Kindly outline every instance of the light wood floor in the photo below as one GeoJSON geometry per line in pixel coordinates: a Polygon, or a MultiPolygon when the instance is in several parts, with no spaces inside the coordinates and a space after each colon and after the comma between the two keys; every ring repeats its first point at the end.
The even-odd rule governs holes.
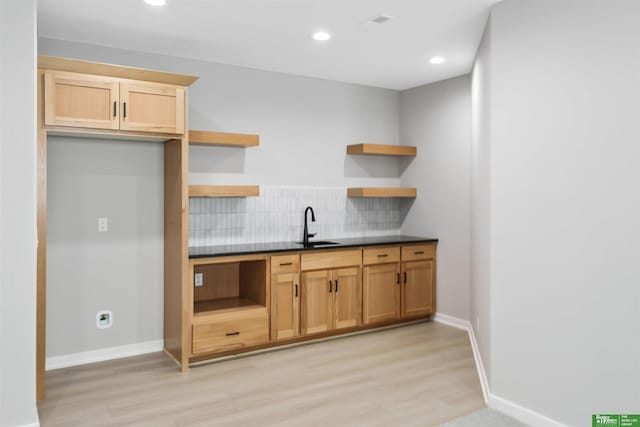
{"type": "Polygon", "coordinates": [[[174,363],[160,353],[47,372],[47,399],[39,404],[40,423],[43,427],[64,426],[185,426],[247,427],[251,426],[310,427],[331,426],[366,427],[432,426],[485,407],[467,333],[438,323],[429,322],[220,362],[192,368],[188,373],[181,374],[174,363]]]}

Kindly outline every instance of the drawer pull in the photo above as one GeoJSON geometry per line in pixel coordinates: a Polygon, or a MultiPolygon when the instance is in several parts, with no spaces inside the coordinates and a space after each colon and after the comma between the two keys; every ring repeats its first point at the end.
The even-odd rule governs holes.
{"type": "Polygon", "coordinates": [[[378,254],[377,256],[380,258],[384,257],[388,257],[388,254],[378,254]]]}
{"type": "Polygon", "coordinates": [[[292,262],[288,262],[286,263],[281,263],[278,265],[283,266],[291,266],[292,264],[292,262]]]}
{"type": "Polygon", "coordinates": [[[295,284],[295,296],[297,299],[298,295],[298,284],[295,284]]]}
{"type": "Polygon", "coordinates": [[[414,255],[423,255],[424,253],[424,251],[416,251],[415,250],[414,255]]]}
{"type": "Polygon", "coordinates": [[[113,117],[116,117],[117,113],[117,103],[115,100],[113,103],[113,117]]]}
{"type": "Polygon", "coordinates": [[[408,273],[404,272],[404,284],[408,283],[407,282],[407,274],[408,273]]]}
{"type": "Polygon", "coordinates": [[[338,292],[338,281],[336,278],[335,283],[335,292],[338,292]]]}
{"type": "Polygon", "coordinates": [[[240,335],[240,332],[236,331],[234,332],[228,332],[227,331],[226,336],[233,336],[240,335]]]}
{"type": "Polygon", "coordinates": [[[329,284],[329,291],[331,294],[332,290],[332,282],[330,279],[329,284]]]}

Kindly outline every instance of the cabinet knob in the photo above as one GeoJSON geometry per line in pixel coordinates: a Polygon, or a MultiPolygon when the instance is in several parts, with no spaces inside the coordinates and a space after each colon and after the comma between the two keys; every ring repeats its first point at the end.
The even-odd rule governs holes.
{"type": "Polygon", "coordinates": [[[236,331],[234,332],[228,332],[227,331],[226,336],[235,336],[240,334],[240,332],[236,331]]]}

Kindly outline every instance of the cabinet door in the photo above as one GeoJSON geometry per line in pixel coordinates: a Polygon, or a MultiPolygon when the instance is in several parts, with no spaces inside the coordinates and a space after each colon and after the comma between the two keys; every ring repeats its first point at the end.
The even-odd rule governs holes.
{"type": "Polygon", "coordinates": [[[402,316],[407,317],[430,314],[434,312],[434,260],[428,260],[426,261],[406,262],[402,264],[403,283],[402,288],[402,316]]]}
{"type": "Polygon", "coordinates": [[[299,336],[300,332],[300,298],[299,273],[280,273],[272,275],[271,286],[272,295],[271,318],[271,334],[272,340],[281,340],[299,336]]]}
{"type": "Polygon", "coordinates": [[[361,324],[361,276],[359,267],[347,268],[334,270],[332,274],[334,286],[333,304],[334,328],[338,329],[357,326],[361,324]]]}
{"type": "Polygon", "coordinates": [[[75,73],[54,71],[44,71],[44,117],[46,125],[67,126],[100,129],[119,129],[118,105],[119,87],[118,80],[113,78],[75,73]]]}
{"type": "Polygon", "coordinates": [[[399,264],[387,264],[367,266],[364,270],[363,305],[363,320],[365,324],[369,324],[384,321],[398,319],[400,315],[400,303],[399,264]]]}
{"type": "Polygon", "coordinates": [[[331,276],[330,272],[326,270],[302,273],[301,288],[301,322],[302,334],[305,335],[328,331],[332,327],[331,323],[333,287],[333,282],[330,283],[331,276]]]}
{"type": "Polygon", "coordinates": [[[179,134],[184,134],[185,102],[185,90],[181,87],[157,83],[122,80],[120,86],[121,113],[120,128],[122,130],[179,134]]]}

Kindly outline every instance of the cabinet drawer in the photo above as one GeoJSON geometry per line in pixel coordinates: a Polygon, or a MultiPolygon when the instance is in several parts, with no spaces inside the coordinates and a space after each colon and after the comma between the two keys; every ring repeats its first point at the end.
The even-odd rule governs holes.
{"type": "Polygon", "coordinates": [[[265,307],[204,315],[195,317],[192,332],[192,351],[194,355],[205,353],[228,350],[265,343],[269,340],[268,321],[268,315],[265,307]]]}
{"type": "Polygon", "coordinates": [[[272,274],[275,273],[297,272],[300,268],[300,258],[299,254],[293,254],[289,255],[280,255],[271,257],[271,270],[272,274]]]}
{"type": "Polygon", "coordinates": [[[421,260],[431,259],[435,258],[435,244],[427,244],[426,245],[422,245],[402,246],[402,261],[406,261],[421,260]]]}
{"type": "Polygon", "coordinates": [[[336,268],[354,266],[359,266],[362,261],[362,251],[358,249],[359,250],[352,250],[336,251],[316,253],[305,253],[301,255],[301,270],[314,270],[336,268]]]}
{"type": "Polygon", "coordinates": [[[383,247],[381,248],[371,248],[363,250],[363,264],[367,265],[400,262],[400,247],[383,247]]]}

